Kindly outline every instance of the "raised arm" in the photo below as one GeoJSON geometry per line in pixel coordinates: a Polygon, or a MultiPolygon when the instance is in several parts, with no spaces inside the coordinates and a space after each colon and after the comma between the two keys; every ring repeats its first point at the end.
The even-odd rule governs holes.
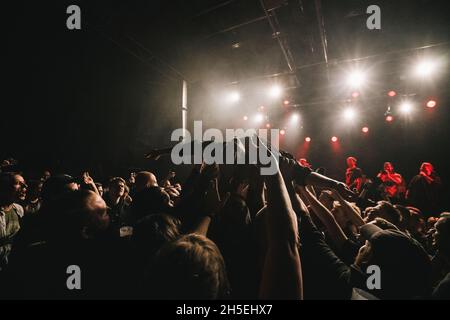
{"type": "MultiPolygon", "coordinates": [[[[279,171],[274,175],[266,176],[266,182],[268,199],[266,219],[268,245],[262,275],[259,295],[261,299],[282,299],[295,300],[303,298],[303,287],[299,247],[298,230],[297,219],[291,204],[287,190],[281,173],[279,171]]],[[[271,161],[277,161],[273,156],[271,161]]]]}
{"type": "Polygon", "coordinates": [[[315,197],[304,187],[298,185],[297,189],[308,201],[313,211],[323,224],[326,228],[330,237],[339,249],[341,249],[347,240],[346,236],[330,211],[315,197]]]}
{"type": "Polygon", "coordinates": [[[363,219],[357,210],[339,194],[336,190],[332,189],[331,194],[334,199],[340,203],[342,208],[352,223],[358,228],[364,225],[365,223],[363,219]]]}

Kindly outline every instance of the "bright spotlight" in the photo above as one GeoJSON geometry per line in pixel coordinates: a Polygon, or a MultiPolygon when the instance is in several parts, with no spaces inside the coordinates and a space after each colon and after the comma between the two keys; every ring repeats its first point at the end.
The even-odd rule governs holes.
{"type": "Polygon", "coordinates": [[[305,142],[309,143],[313,140],[309,137],[306,137],[305,140],[305,142]]]}
{"type": "Polygon", "coordinates": [[[431,100],[427,102],[426,106],[429,108],[433,108],[437,106],[437,102],[435,100],[431,100]]]}
{"type": "Polygon", "coordinates": [[[436,70],[437,65],[435,61],[429,60],[426,60],[419,62],[420,63],[416,66],[415,71],[416,75],[422,77],[428,77],[432,75],[436,70]]]}
{"type": "Polygon", "coordinates": [[[411,113],[413,109],[413,107],[411,103],[409,102],[404,102],[400,105],[400,109],[399,109],[402,114],[406,115],[411,113]]]}
{"type": "Polygon", "coordinates": [[[334,136],[331,138],[332,143],[333,142],[334,143],[338,142],[338,137],[334,136]]]}
{"type": "Polygon", "coordinates": [[[290,104],[290,101],[288,100],[284,100],[283,104],[286,106],[290,104]]]}
{"type": "Polygon", "coordinates": [[[241,97],[239,92],[235,91],[230,93],[229,94],[229,101],[232,103],[236,103],[240,101],[241,97]]]}
{"type": "Polygon", "coordinates": [[[361,71],[354,71],[350,73],[347,80],[348,85],[353,88],[357,88],[363,86],[365,81],[366,81],[366,75],[361,71]]]}
{"type": "Polygon", "coordinates": [[[357,113],[355,109],[351,108],[348,108],[344,110],[343,115],[343,116],[346,120],[351,121],[357,118],[357,113]]]}
{"type": "Polygon", "coordinates": [[[254,119],[255,123],[260,123],[264,121],[264,115],[260,113],[259,113],[255,115],[254,119]]]}
{"type": "Polygon", "coordinates": [[[290,120],[291,124],[292,124],[299,123],[297,122],[301,119],[300,118],[299,114],[295,113],[293,115],[292,113],[290,120]]]}
{"type": "Polygon", "coordinates": [[[362,130],[363,133],[368,133],[369,132],[369,128],[367,127],[363,127],[362,130]]]}
{"type": "Polygon", "coordinates": [[[269,92],[269,96],[272,98],[279,98],[281,95],[283,90],[282,89],[279,85],[274,85],[270,88],[269,92]]]}
{"type": "Polygon", "coordinates": [[[280,135],[284,136],[286,133],[287,132],[283,129],[281,130],[280,131],[280,135]]]}
{"type": "Polygon", "coordinates": [[[267,123],[266,126],[267,129],[270,129],[271,128],[271,124],[269,123],[267,123]]]}
{"type": "Polygon", "coordinates": [[[243,119],[245,121],[249,120],[248,119],[248,116],[244,116],[243,119]]]}

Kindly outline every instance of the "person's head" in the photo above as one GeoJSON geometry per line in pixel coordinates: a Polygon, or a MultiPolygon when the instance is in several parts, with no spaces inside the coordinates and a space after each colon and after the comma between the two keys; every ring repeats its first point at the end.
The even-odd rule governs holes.
{"type": "Polygon", "coordinates": [[[140,219],[146,216],[151,214],[162,213],[166,213],[170,212],[173,207],[173,202],[167,192],[161,188],[157,187],[150,187],[137,192],[133,198],[132,208],[133,214],[136,219],[140,219]]]}
{"type": "Polygon", "coordinates": [[[51,176],[48,180],[44,182],[42,189],[41,196],[42,200],[45,202],[51,201],[68,192],[77,190],[79,189],[79,185],[75,179],[69,175],[63,174],[61,175],[51,176]]]}
{"type": "Polygon", "coordinates": [[[100,196],[103,196],[104,191],[103,186],[101,183],[95,183],[96,186],[100,196]]]}
{"type": "Polygon", "coordinates": [[[424,164],[423,162],[420,168],[420,172],[422,172],[428,176],[431,176],[434,172],[434,168],[432,164],[430,163],[425,162],[424,164]]]}
{"type": "Polygon", "coordinates": [[[51,224],[51,233],[56,240],[66,239],[71,240],[93,239],[99,236],[107,230],[110,221],[105,201],[97,194],[89,190],[79,189],[62,195],[51,204],[51,212],[52,218],[49,220],[51,224]]]}
{"type": "Polygon", "coordinates": [[[28,183],[27,199],[32,200],[39,199],[42,191],[43,184],[43,181],[39,180],[30,180],[28,183]]]}
{"type": "Polygon", "coordinates": [[[400,212],[390,203],[386,201],[379,201],[375,207],[370,207],[365,209],[365,215],[367,218],[367,222],[371,221],[378,217],[382,218],[388,221],[398,227],[401,227],[402,218],[400,212]]]}
{"type": "Polygon", "coordinates": [[[346,161],[347,165],[349,168],[353,168],[356,167],[357,161],[357,159],[353,157],[348,157],[346,161]]]}
{"type": "Polygon", "coordinates": [[[394,168],[391,162],[385,162],[383,167],[385,171],[389,172],[387,173],[392,173],[394,172],[394,168]]]}
{"type": "Polygon", "coordinates": [[[126,183],[124,179],[119,177],[115,177],[109,180],[109,194],[111,198],[116,198],[123,197],[125,194],[125,189],[126,183]]]}
{"type": "Polygon", "coordinates": [[[426,222],[424,218],[421,213],[413,210],[410,210],[410,214],[407,225],[407,230],[413,235],[424,235],[426,231],[426,222]]]}
{"type": "Polygon", "coordinates": [[[138,192],[146,188],[155,187],[159,186],[158,185],[157,179],[156,177],[153,173],[146,171],[141,171],[136,174],[135,179],[135,187],[137,192],[138,192]]]}
{"type": "Polygon", "coordinates": [[[141,251],[145,251],[146,255],[151,256],[155,254],[164,244],[169,242],[174,241],[180,237],[180,230],[179,230],[181,223],[178,219],[166,214],[153,214],[145,217],[137,222],[134,228],[132,239],[135,244],[141,251]]]}
{"type": "Polygon", "coordinates": [[[20,174],[12,173],[0,173],[0,205],[9,205],[15,202],[19,202],[25,200],[27,190],[27,186],[24,179],[20,174]]]}
{"type": "Polygon", "coordinates": [[[450,213],[443,213],[440,217],[436,223],[434,227],[435,231],[433,234],[433,245],[439,252],[443,256],[447,259],[450,264],[450,213]]]}
{"type": "Polygon", "coordinates": [[[50,178],[51,176],[51,175],[50,171],[46,170],[42,173],[41,181],[42,180],[44,182],[50,178]]]}
{"type": "Polygon", "coordinates": [[[204,236],[193,234],[189,234],[173,242],[167,243],[157,254],[154,263],[154,270],[152,270],[148,284],[150,296],[160,299],[180,299],[213,300],[224,298],[228,295],[229,287],[224,260],[217,246],[210,240],[204,236]]]}
{"type": "Polygon", "coordinates": [[[365,245],[361,247],[359,252],[355,260],[355,265],[360,268],[365,272],[367,267],[373,265],[378,266],[381,273],[381,289],[374,294],[382,299],[411,299],[425,297],[429,292],[429,284],[431,269],[431,263],[430,258],[424,249],[417,241],[398,230],[389,229],[384,230],[373,224],[366,224],[361,229],[361,235],[366,241],[365,245]]]}

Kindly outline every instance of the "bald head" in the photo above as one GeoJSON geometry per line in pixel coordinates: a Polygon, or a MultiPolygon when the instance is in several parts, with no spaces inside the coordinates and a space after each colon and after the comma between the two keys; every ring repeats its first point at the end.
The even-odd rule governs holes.
{"type": "Polygon", "coordinates": [[[158,183],[156,177],[153,173],[146,171],[142,171],[138,173],[137,172],[135,179],[135,183],[136,191],[140,191],[146,188],[154,187],[158,187],[158,183]]]}

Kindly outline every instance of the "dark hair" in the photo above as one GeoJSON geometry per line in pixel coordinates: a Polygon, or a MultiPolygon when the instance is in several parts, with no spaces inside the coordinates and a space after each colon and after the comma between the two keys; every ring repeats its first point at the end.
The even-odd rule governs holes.
{"type": "Polygon", "coordinates": [[[2,193],[8,190],[14,182],[15,176],[18,174],[11,172],[2,172],[4,173],[0,173],[0,193],[2,193]]]}
{"type": "Polygon", "coordinates": [[[88,202],[89,197],[94,196],[94,192],[87,190],[80,189],[64,194],[51,203],[49,207],[48,206],[49,229],[51,237],[56,240],[63,239],[68,239],[73,240],[80,239],[83,230],[88,229],[93,232],[95,228],[93,220],[93,214],[88,206],[88,202]]]}
{"type": "Polygon", "coordinates": [[[126,181],[123,178],[119,177],[114,177],[110,179],[109,182],[109,186],[114,185],[112,184],[116,184],[120,182],[124,183],[124,185],[126,185],[126,181]]]}
{"type": "Polygon", "coordinates": [[[132,239],[139,251],[144,252],[150,256],[156,253],[165,243],[173,241],[179,238],[180,234],[179,227],[181,223],[178,219],[166,214],[153,214],[145,217],[137,222],[134,228],[132,239]]]}
{"type": "Polygon", "coordinates": [[[167,244],[160,250],[155,258],[155,263],[151,271],[147,288],[151,298],[168,299],[212,300],[225,298],[229,291],[228,279],[227,278],[224,260],[217,246],[210,240],[204,236],[193,234],[189,234],[173,242],[167,244]]]}

